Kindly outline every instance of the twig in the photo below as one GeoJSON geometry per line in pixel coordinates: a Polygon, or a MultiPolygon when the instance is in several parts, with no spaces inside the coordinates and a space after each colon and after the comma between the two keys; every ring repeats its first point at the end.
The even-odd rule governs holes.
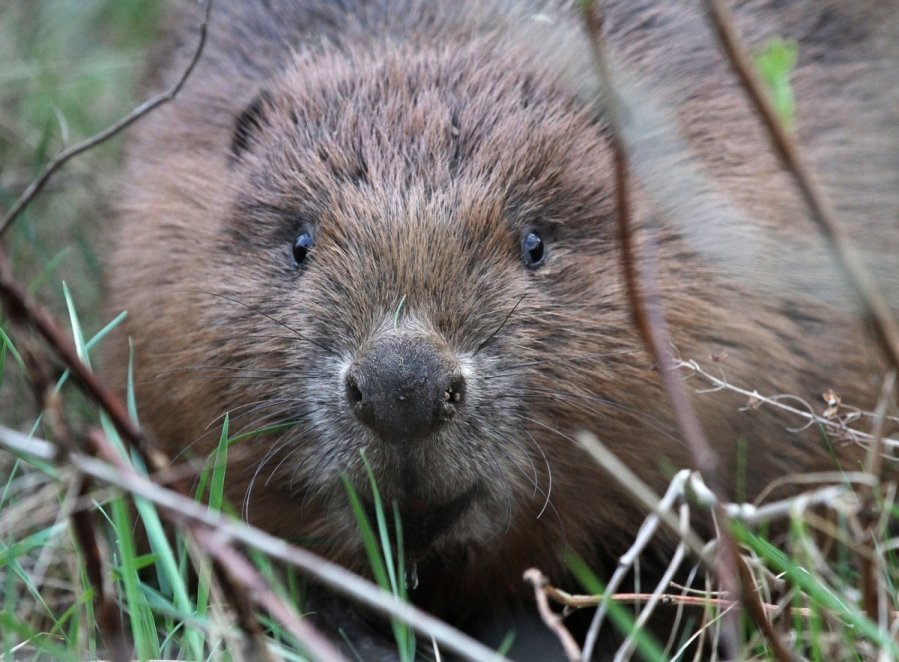
{"type": "MultiPolygon", "coordinates": [[[[230,586],[240,586],[247,590],[252,601],[261,606],[283,625],[306,650],[314,660],[339,662],[346,658],[326,639],[320,634],[285,601],[278,597],[259,572],[243,555],[238,552],[211,527],[201,527],[195,531],[196,540],[201,544],[204,551],[217,561],[218,566],[228,573],[230,586]]],[[[259,630],[259,637],[253,640],[257,642],[257,648],[253,653],[253,659],[259,659],[263,654],[267,659],[271,659],[261,637],[261,631],[257,625],[254,629],[259,630]]]]}
{"type": "Polygon", "coordinates": [[[679,531],[681,538],[670,561],[666,570],[657,583],[656,588],[637,618],[634,623],[634,627],[616,653],[614,661],[619,662],[625,660],[632,650],[637,633],[645,626],[659,602],[665,589],[670,583],[681,564],[685,555],[686,547],[682,537],[690,530],[690,513],[689,506],[685,501],[680,504],[679,531]]]}
{"type": "MultiPolygon", "coordinates": [[[[719,609],[741,608],[741,602],[723,597],[696,596],[668,593],[617,593],[609,596],[601,595],[571,594],[548,583],[542,588],[548,597],[568,609],[594,608],[606,599],[624,605],[644,605],[654,598],[659,598],[658,605],[675,608],[679,605],[702,608],[709,606],[719,609]]],[[[818,617],[822,613],[817,609],[797,607],[791,607],[789,613],[803,618],[818,617]]],[[[762,603],[765,611],[772,616],[787,614],[787,605],[762,603]]],[[[894,611],[890,614],[895,618],[899,618],[899,611],[894,611]]]]}
{"type": "MultiPolygon", "coordinates": [[[[160,506],[172,520],[188,527],[204,524],[213,527],[227,540],[233,540],[263,553],[271,558],[296,567],[335,592],[366,606],[379,614],[400,619],[425,636],[432,637],[445,647],[470,660],[493,660],[500,662],[505,658],[452,627],[407,603],[347,570],[305,549],[296,546],[252,526],[232,519],[170,489],[160,486],[129,468],[124,470],[82,453],[72,453],[68,459],[73,466],[84,473],[133,495],[144,498],[160,506]]],[[[53,445],[46,441],[28,437],[9,428],[0,425],[0,444],[19,454],[53,462],[56,455],[53,445]]]]}
{"type": "MultiPolygon", "coordinates": [[[[675,359],[673,364],[674,368],[687,370],[700,376],[718,389],[724,389],[746,397],[753,407],[763,404],[772,406],[807,420],[809,424],[813,423],[822,426],[831,434],[842,435],[853,440],[875,441],[875,437],[871,434],[850,427],[842,421],[823,417],[810,410],[806,411],[783,403],[777,397],[765,396],[755,390],[751,390],[737,386],[704,370],[694,359],[687,360],[675,359]]],[[[881,437],[880,445],[899,449],[899,439],[881,437]]]]}
{"type": "Polygon", "coordinates": [[[193,71],[205,47],[209,18],[213,0],[206,0],[203,19],[199,29],[200,33],[197,47],[188,65],[182,75],[171,89],[146,101],[113,124],[91,137],[63,151],[53,159],[31,183],[0,220],[0,238],[27,206],[42,189],[52,175],[68,161],[113,137],[150,112],[176,97],[193,71]]]}
{"type": "Polygon", "coordinates": [[[590,1],[583,3],[585,20],[601,85],[604,115],[608,122],[615,170],[616,209],[624,273],[631,312],[640,335],[657,365],[684,441],[689,445],[697,469],[709,478],[717,474],[717,458],[705,436],[700,423],[680,379],[671,368],[671,345],[664,319],[660,312],[658,293],[653,280],[648,278],[641,280],[637,271],[632,237],[628,163],[621,116],[620,100],[615,89],[603,43],[603,19],[595,3],[590,1]],[[640,291],[643,286],[647,291],[645,295],[640,291]]]}
{"type": "Polygon", "coordinates": [[[775,110],[744,47],[740,43],[730,12],[721,0],[705,0],[708,16],[718,39],[740,81],[765,127],[775,152],[783,165],[794,179],[810,212],[812,218],[829,242],[843,271],[872,321],[880,344],[894,368],[899,369],[899,332],[888,308],[877,292],[862,262],[858,259],[829,202],[820,189],[811,172],[803,162],[797,145],[778,118],[775,110]]]}
{"type": "Polygon", "coordinates": [[[552,611],[548,604],[547,591],[548,581],[544,574],[536,568],[530,568],[524,572],[524,579],[532,584],[540,616],[544,623],[558,638],[565,652],[567,659],[571,662],[578,662],[581,658],[582,653],[575,639],[564,625],[560,615],[552,611]]]}
{"type": "Polygon", "coordinates": [[[700,475],[695,472],[690,475],[690,485],[697,500],[710,508],[718,507],[728,514],[730,519],[753,525],[767,523],[779,518],[795,516],[798,511],[803,511],[814,505],[823,505],[833,507],[843,499],[852,499],[851,503],[857,511],[859,503],[858,498],[851,488],[851,484],[867,485],[871,482],[868,474],[860,472],[831,472],[810,475],[820,479],[816,481],[829,480],[840,484],[825,486],[811,491],[803,492],[795,496],[759,506],[749,503],[716,503],[717,498],[705,485],[700,475]]]}
{"type": "Polygon", "coordinates": [[[10,318],[14,321],[31,324],[60,357],[86,392],[110,415],[118,431],[131,443],[139,445],[141,438],[141,433],[132,422],[120,400],[111,393],[79,358],[73,344],[59,329],[49,314],[32,300],[25,290],[12,276],[5,256],[0,251],[0,300],[5,306],[10,318]]]}
{"type": "MultiPolygon", "coordinates": [[[[876,493],[873,485],[863,485],[861,493],[862,506],[859,517],[861,524],[859,551],[859,561],[861,565],[862,603],[866,613],[873,622],[881,623],[881,609],[883,594],[877,577],[880,557],[875,548],[877,542],[876,529],[879,519],[879,509],[876,499],[876,493]]],[[[897,378],[896,370],[891,370],[884,381],[875,414],[874,427],[872,433],[875,441],[869,449],[866,465],[866,470],[879,480],[882,463],[882,455],[880,451],[880,440],[883,435],[887,411],[892,402],[897,378]]]]}
{"type": "MultiPolygon", "coordinates": [[[[601,87],[601,97],[609,127],[614,160],[617,216],[625,279],[632,313],[644,343],[658,365],[664,388],[669,399],[682,437],[689,449],[697,469],[712,482],[718,479],[718,460],[706,438],[698,417],[690,401],[685,387],[677,374],[670,366],[670,342],[654,281],[648,278],[642,281],[648,292],[644,298],[641,294],[632,241],[628,167],[620,104],[606,55],[603,38],[603,18],[594,0],[582,1],[583,13],[601,87]]],[[[736,590],[739,580],[736,568],[738,552],[728,527],[725,513],[718,513],[722,524],[721,543],[719,550],[720,560],[714,570],[724,590],[736,590]]],[[[735,618],[729,616],[723,644],[725,655],[736,658],[738,649],[738,624],[735,618]]],[[[595,627],[598,619],[593,619],[584,648],[584,656],[589,659],[598,634],[595,627]]],[[[746,592],[747,599],[754,599],[746,592]]]]}
{"type": "MultiPolygon", "coordinates": [[[[639,496],[635,497],[652,511],[640,528],[633,544],[620,558],[617,566],[605,587],[605,594],[615,593],[641,554],[651,541],[662,520],[671,530],[679,533],[681,542],[678,548],[685,544],[701,559],[708,556],[705,546],[696,534],[690,529],[683,512],[680,521],[676,520],[671,512],[672,505],[684,497],[684,488],[690,476],[689,470],[682,470],[672,479],[664,496],[659,500],[650,488],[637,479],[631,480],[631,471],[604,447],[600,444],[593,444],[591,440],[579,438],[580,443],[604,466],[617,477],[623,477],[639,496]]],[[[595,632],[597,637],[608,609],[608,603],[602,602],[599,607],[591,624],[591,633],[595,632]]],[[[595,643],[588,639],[585,648],[595,643]]]]}
{"type": "Polygon", "coordinates": [[[749,612],[753,620],[759,627],[773,650],[775,658],[779,660],[792,660],[797,658],[785,645],[767,617],[766,612],[756,589],[753,577],[745,560],[738,554],[736,561],[743,593],[741,601],[749,612]],[[755,599],[746,599],[750,593],[755,599]]]}

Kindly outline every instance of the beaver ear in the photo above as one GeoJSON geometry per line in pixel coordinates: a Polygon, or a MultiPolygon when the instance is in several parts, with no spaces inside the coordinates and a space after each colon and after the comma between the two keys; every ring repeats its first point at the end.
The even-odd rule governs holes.
{"type": "Polygon", "coordinates": [[[267,122],[266,113],[271,104],[271,96],[266,90],[261,90],[238,117],[232,134],[231,149],[232,163],[236,162],[244,152],[248,150],[251,144],[252,135],[263,128],[267,122]]]}

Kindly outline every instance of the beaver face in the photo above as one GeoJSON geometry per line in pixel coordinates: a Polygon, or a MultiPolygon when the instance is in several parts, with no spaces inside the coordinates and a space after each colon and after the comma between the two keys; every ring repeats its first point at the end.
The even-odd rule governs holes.
{"type": "Polygon", "coordinates": [[[256,407],[241,422],[245,428],[271,422],[295,423],[247,470],[246,499],[251,520],[260,494],[277,490],[298,507],[286,509],[277,528],[286,535],[306,535],[326,525],[334,538],[338,520],[348,533],[335,545],[345,549],[357,537],[341,477],[345,475],[368,502],[372,498],[365,461],[369,462],[384,503],[397,502],[407,545],[415,551],[445,541],[480,544],[544,510],[552,494],[547,439],[559,445],[577,418],[593,417],[589,397],[601,397],[602,369],[595,370],[597,351],[613,355],[633,340],[622,338],[625,316],[617,277],[596,278],[602,263],[617,259],[609,239],[608,150],[589,114],[541,80],[481,61],[482,54],[461,49],[439,56],[400,52],[380,63],[331,61],[311,66],[300,62],[261,93],[236,121],[230,165],[235,192],[224,224],[220,258],[211,261],[207,278],[224,298],[203,314],[205,333],[228,333],[229,366],[257,378],[252,388],[243,382],[233,407],[256,407]],[[556,387],[579,373],[578,383],[596,382],[596,394],[556,387]],[[236,348],[231,329],[253,329],[236,348]]]}

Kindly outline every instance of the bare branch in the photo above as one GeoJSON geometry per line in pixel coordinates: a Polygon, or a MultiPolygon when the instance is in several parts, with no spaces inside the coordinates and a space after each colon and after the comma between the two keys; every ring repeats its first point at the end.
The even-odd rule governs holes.
{"type": "MultiPolygon", "coordinates": [[[[676,372],[670,366],[670,341],[657,289],[653,279],[647,278],[641,283],[637,272],[632,239],[629,179],[626,149],[623,136],[622,112],[606,54],[603,36],[603,18],[594,0],[586,0],[581,4],[599,79],[604,113],[608,123],[615,167],[616,204],[622,259],[631,311],[644,343],[656,362],[680,432],[690,451],[697,469],[711,481],[717,480],[718,459],[707,440],[698,417],[691,403],[686,389],[676,372]],[[646,288],[646,296],[641,295],[641,285],[646,288]]],[[[722,587],[735,592],[739,584],[737,547],[730,534],[725,514],[721,512],[722,527],[721,544],[718,549],[720,560],[714,568],[722,587]]],[[[735,617],[727,617],[724,643],[725,653],[736,658],[738,649],[738,624],[735,617]]],[[[585,642],[584,655],[589,659],[598,634],[599,610],[585,642]]],[[[750,600],[755,599],[751,592],[747,591],[743,594],[750,600]]]]}
{"type": "Polygon", "coordinates": [[[710,383],[717,389],[722,389],[742,395],[755,407],[761,404],[772,406],[804,419],[810,424],[820,425],[830,434],[855,441],[871,442],[876,450],[882,447],[899,448],[899,439],[882,437],[878,440],[874,435],[848,426],[841,418],[828,418],[814,413],[809,406],[806,411],[783,403],[784,396],[766,396],[755,390],[751,390],[730,383],[725,378],[716,376],[703,369],[696,361],[691,359],[687,360],[676,359],[673,364],[676,368],[694,373],[710,383]]]}
{"type": "Polygon", "coordinates": [[[10,317],[13,321],[31,324],[61,358],[82,387],[111,417],[118,431],[131,443],[139,445],[141,438],[141,433],[130,419],[124,406],[112,393],[90,370],[80,359],[73,344],[60,330],[46,310],[36,304],[27,293],[24,287],[13,278],[4,254],[0,253],[0,302],[4,303],[10,317]]]}
{"type": "Polygon", "coordinates": [[[541,571],[535,568],[530,568],[524,572],[524,579],[532,584],[540,616],[544,623],[558,638],[565,652],[567,659],[571,662],[578,662],[581,658],[582,653],[575,639],[564,625],[560,615],[552,611],[548,603],[546,587],[549,585],[547,579],[541,571]]]}

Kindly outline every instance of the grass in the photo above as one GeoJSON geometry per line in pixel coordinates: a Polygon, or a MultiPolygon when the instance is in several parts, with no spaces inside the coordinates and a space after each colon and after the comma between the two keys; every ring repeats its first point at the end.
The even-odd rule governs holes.
{"type": "MultiPolygon", "coordinates": [[[[344,483],[352,510],[357,522],[365,551],[376,582],[382,588],[403,600],[408,601],[407,586],[407,572],[405,566],[401,520],[395,502],[392,510],[395,535],[395,540],[391,537],[384,506],[369,461],[362,455],[369,478],[372,494],[377,533],[373,528],[360,498],[349,479],[344,478],[344,483]]],[[[408,626],[396,619],[392,619],[391,626],[396,643],[399,656],[402,662],[412,662],[415,658],[416,645],[414,634],[408,626]]]]}

